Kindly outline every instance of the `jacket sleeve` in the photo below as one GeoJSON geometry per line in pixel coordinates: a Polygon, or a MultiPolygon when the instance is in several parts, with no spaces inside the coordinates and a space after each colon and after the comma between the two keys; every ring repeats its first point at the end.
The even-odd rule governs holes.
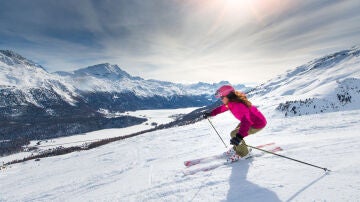
{"type": "Polygon", "coordinates": [[[213,110],[212,109],[211,116],[215,116],[228,110],[229,110],[227,106],[226,105],[222,105],[218,107],[213,110]]]}

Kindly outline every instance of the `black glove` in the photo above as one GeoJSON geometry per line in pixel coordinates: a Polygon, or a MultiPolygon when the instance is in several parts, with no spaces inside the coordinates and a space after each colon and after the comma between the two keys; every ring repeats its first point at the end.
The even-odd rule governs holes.
{"type": "Polygon", "coordinates": [[[243,137],[238,133],[237,132],[236,136],[231,139],[230,142],[231,145],[238,146],[241,142],[243,139],[243,137]]]}
{"type": "Polygon", "coordinates": [[[211,112],[206,112],[201,116],[205,119],[209,117],[211,117],[211,112]]]}

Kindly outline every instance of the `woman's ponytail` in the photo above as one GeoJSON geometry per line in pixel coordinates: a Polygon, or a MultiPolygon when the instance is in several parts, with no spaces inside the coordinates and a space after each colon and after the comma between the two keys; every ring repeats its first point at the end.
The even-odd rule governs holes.
{"type": "Polygon", "coordinates": [[[228,97],[230,102],[240,102],[244,104],[249,108],[253,105],[252,104],[247,98],[245,93],[238,91],[233,91],[235,92],[231,92],[227,97],[228,97]]]}

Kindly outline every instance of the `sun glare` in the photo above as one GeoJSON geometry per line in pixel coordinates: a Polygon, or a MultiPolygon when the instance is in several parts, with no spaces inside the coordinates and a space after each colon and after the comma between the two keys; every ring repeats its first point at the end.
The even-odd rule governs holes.
{"type": "Polygon", "coordinates": [[[246,8],[247,4],[247,0],[223,0],[223,2],[224,6],[228,13],[229,12],[239,12],[243,9],[246,8]]]}
{"type": "Polygon", "coordinates": [[[246,0],[225,0],[225,3],[231,6],[239,6],[239,5],[244,3],[246,0]]]}

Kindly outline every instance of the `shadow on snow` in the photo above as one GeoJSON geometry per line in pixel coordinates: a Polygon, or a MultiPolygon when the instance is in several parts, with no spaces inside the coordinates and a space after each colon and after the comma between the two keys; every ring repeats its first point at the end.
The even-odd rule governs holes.
{"type": "Polygon", "coordinates": [[[280,201],[277,195],[273,192],[265,188],[255,184],[247,180],[247,174],[252,161],[251,158],[247,160],[238,162],[238,163],[231,164],[232,170],[229,180],[230,187],[227,196],[227,201],[265,201],[272,202],[276,201],[280,201]]]}

